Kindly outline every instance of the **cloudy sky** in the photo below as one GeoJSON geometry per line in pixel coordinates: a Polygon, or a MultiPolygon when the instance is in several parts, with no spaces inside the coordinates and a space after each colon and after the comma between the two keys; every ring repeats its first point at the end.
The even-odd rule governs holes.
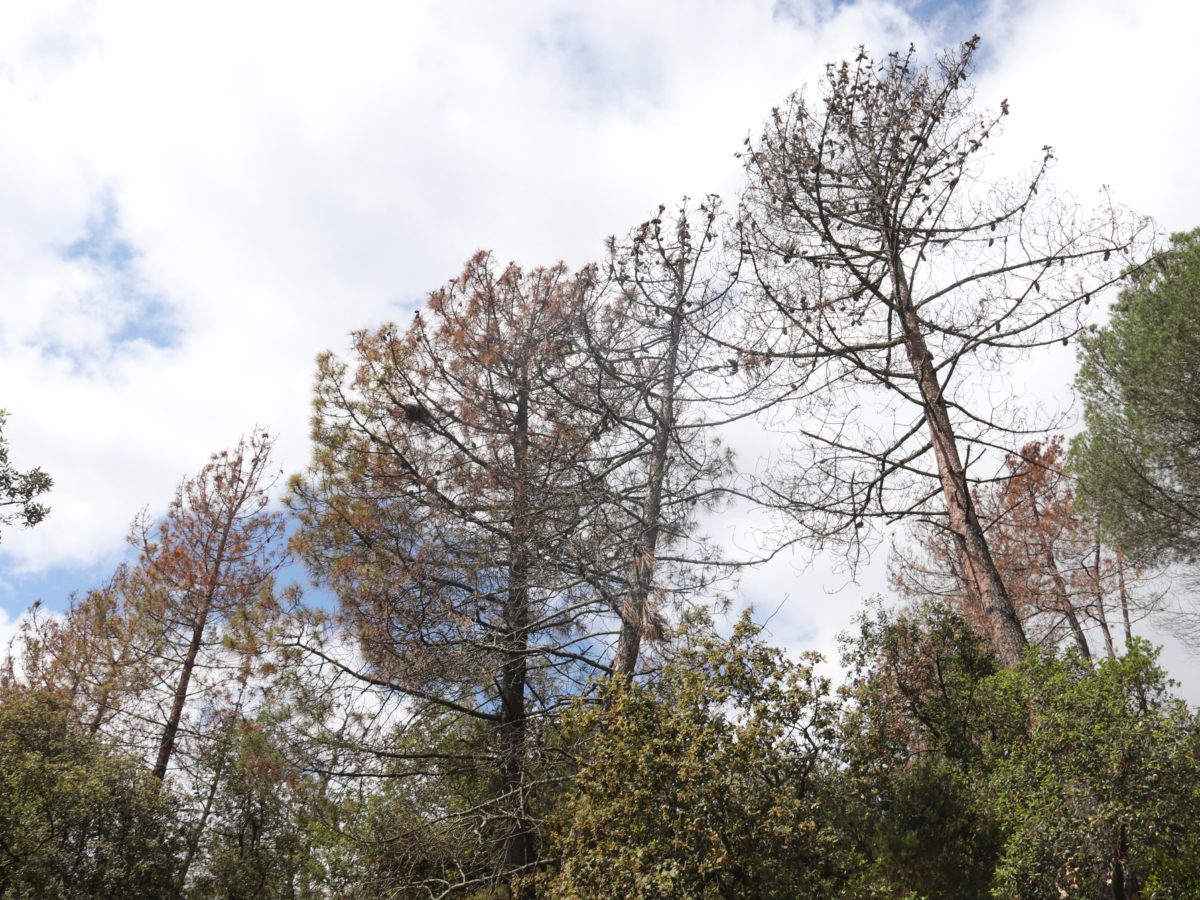
{"type": "MultiPolygon", "coordinates": [[[[1168,231],[1200,225],[1200,167],[1195,166],[1200,85],[1192,70],[1200,7],[1184,0],[1057,0],[989,3],[658,0],[385,3],[264,0],[203,3],[5,0],[0,10],[0,402],[10,413],[7,435],[18,466],[41,465],[53,475],[52,517],[33,531],[4,533],[0,550],[0,632],[39,596],[58,609],[70,590],[96,584],[123,553],[123,536],[135,512],[164,508],[177,481],[258,423],[278,433],[278,462],[289,473],[305,464],[312,360],[321,349],[344,347],[348,330],[402,318],[479,247],[528,264],[595,259],[607,234],[626,230],[659,203],[714,191],[733,198],[741,176],[734,153],[775,103],[862,43],[880,54],[913,43],[929,52],[978,32],[985,38],[976,88],[986,106],[1008,97],[1013,112],[994,164],[1019,171],[1051,143],[1060,157],[1053,180],[1086,200],[1103,185],[1168,231]]],[[[745,588],[762,610],[789,598],[771,625],[778,640],[828,650],[860,598],[880,588],[879,560],[855,587],[820,564],[799,575],[786,563],[750,579],[745,588]]],[[[1050,401],[1068,403],[1071,362],[1062,356],[1034,380],[1050,401]]],[[[1196,696],[1197,662],[1170,648],[1170,667],[1196,696]]]]}

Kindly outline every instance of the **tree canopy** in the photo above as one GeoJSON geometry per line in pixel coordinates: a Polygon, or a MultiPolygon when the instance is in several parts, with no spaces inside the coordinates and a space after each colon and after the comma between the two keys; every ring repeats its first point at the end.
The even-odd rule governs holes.
{"type": "MultiPolygon", "coordinates": [[[[1051,149],[1017,181],[994,178],[985,150],[1010,108],[980,110],[969,89],[978,37],[920,66],[914,50],[831,65],[817,90],[793,94],[746,144],[744,189],[730,214],[715,196],[658,208],[586,266],[524,266],[479,250],[405,322],[364,327],[316,361],[310,458],[277,506],[271,436],[260,427],[182,482],[163,512],[135,518],[129,556],[94,586],[25,615],[0,674],[0,900],[49,897],[328,898],[906,898],[1182,898],[1200,895],[1200,713],[1178,700],[1139,624],[1175,599],[1155,578],[1167,562],[1200,561],[1196,452],[1200,230],[1146,264],[1147,224],[1109,201],[1095,213],[1050,190],[1051,149]],[[791,547],[836,548],[851,568],[890,530],[893,598],[873,600],[842,639],[841,665],[784,647],[751,609],[731,615],[739,574],[791,547]],[[1082,336],[1080,383],[1088,429],[1071,447],[1023,411],[1006,380],[1009,364],[1032,348],[1069,346],[1098,292],[1128,277],[1109,323],[1082,336]],[[782,452],[728,450],[749,427],[782,430],[782,452]],[[752,553],[740,548],[742,513],[767,522],[752,553]],[[296,557],[313,586],[277,585],[296,557]]],[[[48,477],[12,468],[0,437],[0,525],[37,523],[48,477]]]]}
{"type": "Polygon", "coordinates": [[[1083,506],[1097,519],[1108,538],[1130,553],[1148,556],[1166,554],[1193,562],[1200,557],[1200,266],[1200,230],[1174,235],[1168,250],[1156,258],[1155,264],[1136,270],[1114,304],[1107,324],[1090,328],[1081,338],[1076,386],[1084,402],[1084,429],[1071,448],[1083,506]]]}
{"type": "Polygon", "coordinates": [[[177,862],[178,833],[169,798],[160,794],[155,779],[136,761],[113,750],[103,739],[74,730],[66,708],[53,695],[14,693],[0,699],[0,790],[5,800],[0,805],[0,898],[159,898],[173,892],[177,862]]]}
{"type": "Polygon", "coordinates": [[[816,98],[801,90],[776,109],[744,153],[747,181],[737,225],[751,280],[745,318],[747,356],[774,363],[798,414],[788,424],[795,461],[770,480],[769,493],[812,541],[848,546],[852,562],[876,523],[911,517],[940,519],[955,543],[968,591],[977,599],[1004,660],[1014,663],[1027,643],[1013,601],[991,555],[970,490],[992,473],[976,474],[1020,433],[1036,427],[1017,413],[1017,399],[989,389],[988,375],[1027,349],[1070,340],[1092,295],[1119,279],[1121,262],[1136,257],[1147,226],[1112,204],[1091,213],[1049,189],[1050,147],[1028,177],[1016,182],[984,175],[983,152],[1010,109],[979,110],[967,85],[980,39],[976,36],[926,66],[917,65],[914,49],[877,60],[863,49],[854,60],[829,66],[816,98]]]}

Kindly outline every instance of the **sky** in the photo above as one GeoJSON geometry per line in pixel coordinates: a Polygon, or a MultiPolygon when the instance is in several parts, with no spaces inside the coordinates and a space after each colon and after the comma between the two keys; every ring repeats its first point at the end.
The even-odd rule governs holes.
{"type": "MultiPolygon", "coordinates": [[[[1024,172],[1050,143],[1059,158],[1052,181],[1087,202],[1103,186],[1168,232],[1198,225],[1200,80],[1192,72],[1200,5],[1180,0],[938,3],[668,0],[383,3],[268,0],[190,4],[5,0],[0,7],[0,397],[14,464],[43,466],[55,479],[50,518],[33,530],[4,532],[0,546],[0,638],[35,598],[61,609],[70,591],[96,585],[125,553],[124,536],[139,510],[163,511],[178,481],[258,424],[277,433],[277,462],[286,474],[306,464],[313,358],[324,349],[344,350],[350,330],[404,319],[479,247],[531,266],[562,260],[575,267],[600,256],[606,235],[627,231],[660,204],[716,192],[733,201],[742,178],[735,152],[778,102],[863,44],[879,55],[915,43],[925,56],[978,32],[984,40],[976,84],[980,105],[1012,108],[992,163],[998,172],[1024,172]]],[[[786,558],[743,580],[744,597],[769,611],[775,640],[828,653],[864,597],[883,589],[881,552],[854,585],[823,561],[804,568],[786,558]]],[[[1069,409],[1073,359],[1060,353],[1023,368],[1022,387],[1043,402],[1069,409]]],[[[1200,701],[1200,662],[1169,642],[1164,659],[1191,699],[1200,701]]]]}

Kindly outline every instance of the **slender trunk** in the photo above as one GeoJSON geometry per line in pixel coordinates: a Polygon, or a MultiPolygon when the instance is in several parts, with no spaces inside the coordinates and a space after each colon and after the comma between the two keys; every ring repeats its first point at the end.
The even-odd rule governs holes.
{"type": "Polygon", "coordinates": [[[226,547],[236,516],[237,506],[233,507],[224,522],[215,554],[205,580],[205,591],[198,617],[194,623],[192,635],[177,684],[171,712],[164,729],[153,774],[160,782],[164,779],[174,747],[187,696],[191,678],[199,651],[202,645],[206,622],[214,604],[225,559],[226,547]]]}
{"type": "Polygon", "coordinates": [[[1107,619],[1101,577],[1101,545],[1097,536],[1094,546],[1094,569],[1092,576],[1094,596],[1097,612],[1097,620],[1101,630],[1108,656],[1115,659],[1117,655],[1110,628],[1107,619]]]}
{"type": "Polygon", "coordinates": [[[186,882],[187,876],[199,848],[200,842],[207,824],[224,771],[228,749],[223,743],[212,777],[199,820],[189,837],[184,859],[177,877],[177,888],[181,893],[186,882]]]}
{"type": "Polygon", "coordinates": [[[103,716],[107,706],[110,694],[110,689],[107,685],[103,690],[100,697],[97,701],[97,706],[95,715],[88,724],[86,729],[88,734],[94,734],[98,733],[103,723],[103,716]]]}
{"type": "Polygon", "coordinates": [[[72,678],[68,693],[72,708],[76,707],[79,703],[80,683],[83,677],[76,671],[72,678]]]}
{"type": "Polygon", "coordinates": [[[1072,603],[1066,582],[1057,564],[1052,545],[1041,530],[1041,521],[1036,499],[1031,490],[1030,495],[1032,512],[1034,519],[1036,538],[1042,551],[1043,558],[1053,581],[1060,611],[1064,614],[1081,655],[1085,659],[1090,661],[1092,656],[1084,631],[1072,603]]]}
{"type": "Polygon", "coordinates": [[[174,747],[187,696],[191,678],[202,642],[209,608],[206,604],[193,628],[192,635],[175,690],[172,707],[162,735],[155,765],[152,775],[160,781],[164,779],[174,747]]]}
{"type": "MultiPolygon", "coordinates": [[[[315,800],[309,800],[301,804],[299,811],[299,833],[304,837],[302,860],[315,859],[312,822],[332,819],[332,828],[339,833],[343,823],[338,815],[340,808],[337,804],[329,804],[328,799],[331,772],[339,769],[343,756],[338,748],[344,744],[345,732],[353,720],[348,716],[343,719],[335,735],[329,770],[322,770],[318,776],[315,800]]],[[[299,868],[299,891],[298,900],[310,900],[318,895],[311,887],[312,876],[310,867],[302,862],[299,868]]]]}
{"type": "Polygon", "coordinates": [[[1124,882],[1125,881],[1122,863],[1119,855],[1113,859],[1112,874],[1112,894],[1115,900],[1127,900],[1124,882]]]}
{"type": "Polygon", "coordinates": [[[1123,551],[1118,547],[1116,551],[1116,561],[1119,595],[1123,619],[1125,641],[1127,650],[1131,645],[1133,640],[1130,611],[1130,600],[1127,590],[1124,573],[1124,560],[1123,551]]]}
{"type": "Polygon", "coordinates": [[[648,601],[653,587],[657,559],[656,554],[661,528],[662,498],[667,468],[669,444],[675,422],[675,402],[678,356],[682,334],[683,275],[682,264],[676,278],[676,303],[671,315],[670,336],[661,388],[661,396],[656,418],[646,495],[644,499],[628,584],[628,593],[621,611],[621,629],[614,661],[614,675],[628,679],[635,673],[644,632],[648,601]]]}
{"type": "Polygon", "coordinates": [[[100,695],[97,700],[95,714],[87,726],[87,733],[92,734],[98,733],[103,725],[104,714],[108,709],[114,690],[114,683],[119,677],[119,670],[129,663],[118,656],[118,660],[107,660],[105,664],[106,673],[100,695]]]}
{"type": "Polygon", "coordinates": [[[922,334],[920,319],[914,306],[898,252],[888,242],[893,293],[907,356],[920,393],[945,500],[950,528],[962,559],[969,594],[983,608],[993,631],[994,646],[1002,662],[1008,666],[1016,665],[1029,644],[1008,592],[993,559],[976,512],[935,365],[922,334]]]}
{"type": "Polygon", "coordinates": [[[528,487],[529,419],[529,390],[523,387],[518,393],[513,439],[514,480],[504,654],[500,682],[501,705],[499,729],[502,801],[507,820],[504,856],[505,871],[512,872],[524,869],[536,859],[533,830],[526,807],[525,786],[525,766],[527,731],[525,696],[527,673],[528,630],[530,621],[529,586],[531,556],[528,487]]]}
{"type": "MultiPolygon", "coordinates": [[[[184,860],[177,876],[177,889],[182,893],[188,873],[199,849],[199,845],[208,821],[225,769],[228,758],[230,738],[228,732],[220,743],[217,759],[200,818],[189,837],[184,860]]],[[[247,676],[244,672],[240,679],[239,693],[231,716],[232,721],[240,720],[247,684],[247,676]]]]}
{"type": "Polygon", "coordinates": [[[1125,828],[1122,824],[1119,828],[1118,848],[1113,860],[1112,877],[1113,897],[1117,900],[1140,900],[1141,896],[1140,887],[1132,865],[1128,859],[1128,840],[1125,828]]]}

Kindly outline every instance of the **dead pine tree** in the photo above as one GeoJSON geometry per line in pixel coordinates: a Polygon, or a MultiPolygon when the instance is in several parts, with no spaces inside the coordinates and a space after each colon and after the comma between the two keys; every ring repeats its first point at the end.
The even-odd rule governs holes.
{"type": "Polygon", "coordinates": [[[20,681],[69,705],[71,718],[80,731],[97,735],[129,757],[142,757],[148,769],[180,803],[207,793],[209,799],[180,832],[183,856],[174,876],[181,891],[208,834],[211,805],[219,784],[204,784],[202,762],[219,738],[209,726],[232,708],[240,713],[276,610],[272,579],[284,560],[281,514],[269,508],[273,477],[270,460],[271,437],[257,429],[231,449],[212,455],[200,473],[181,482],[164,516],[153,519],[145,512],[136,519],[128,540],[139,551],[135,561],[120,564],[104,586],[73,597],[60,616],[30,615],[20,634],[20,681]]]}
{"type": "Polygon", "coordinates": [[[132,723],[140,719],[139,705],[152,698],[165,677],[166,635],[153,611],[160,597],[141,570],[122,563],[104,586],[70,598],[67,610],[62,615],[48,615],[40,603],[35,604],[16,638],[20,651],[20,680],[36,689],[61,696],[70,707],[73,719],[90,735],[103,731],[111,737],[126,737],[132,723]]]}
{"type": "Polygon", "coordinates": [[[874,525],[914,516],[937,520],[952,534],[971,595],[985,614],[999,656],[1011,665],[1027,645],[1021,624],[989,548],[971,497],[971,485],[1000,470],[1000,457],[1046,426],[1026,421],[1004,376],[1009,362],[1032,348],[1066,342],[1081,328],[1084,307],[1139,257],[1150,227],[1107,202],[1093,213],[1052,192],[1045,181],[1054,156],[1048,146],[1030,175],[1015,181],[984,180],[983,152],[1009,110],[1007,99],[987,114],[977,109],[967,83],[979,42],[977,35],[925,67],[916,65],[914,49],[875,61],[864,49],[854,60],[830,66],[815,99],[799,91],[774,112],[744,154],[747,177],[738,224],[749,296],[743,315],[747,347],[788,364],[778,370],[798,413],[788,421],[797,465],[762,486],[767,501],[786,510],[816,544],[842,543],[852,559],[880,532],[874,525]]]}
{"type": "Polygon", "coordinates": [[[214,455],[199,474],[181,483],[166,515],[155,523],[142,516],[129,539],[140,551],[136,569],[154,587],[155,602],[142,604],[142,617],[157,620],[166,645],[164,666],[173,672],[165,679],[171,687],[155,718],[161,721],[153,770],[155,778],[164,779],[173,760],[188,706],[197,702],[196,675],[211,669],[221,673],[206,690],[207,695],[218,692],[229,672],[243,664],[228,646],[234,633],[241,630],[269,606],[273,576],[283,562],[282,515],[268,509],[274,480],[270,467],[271,436],[258,429],[231,449],[214,455]]]}
{"type": "Polygon", "coordinates": [[[656,214],[621,238],[610,238],[605,263],[597,267],[581,308],[590,367],[589,390],[578,392],[576,400],[592,410],[605,425],[603,458],[608,502],[599,508],[609,520],[595,532],[615,539],[598,574],[609,576],[621,627],[612,665],[614,674],[626,678],[636,674],[645,637],[661,632],[669,613],[698,593],[711,598],[736,567],[698,533],[697,513],[718,507],[731,491],[732,454],[716,437],[716,429],[742,410],[748,387],[738,375],[739,360],[709,338],[728,312],[737,278],[721,239],[723,227],[719,198],[712,195],[693,207],[686,199],[673,211],[661,205],[656,214]]]}

